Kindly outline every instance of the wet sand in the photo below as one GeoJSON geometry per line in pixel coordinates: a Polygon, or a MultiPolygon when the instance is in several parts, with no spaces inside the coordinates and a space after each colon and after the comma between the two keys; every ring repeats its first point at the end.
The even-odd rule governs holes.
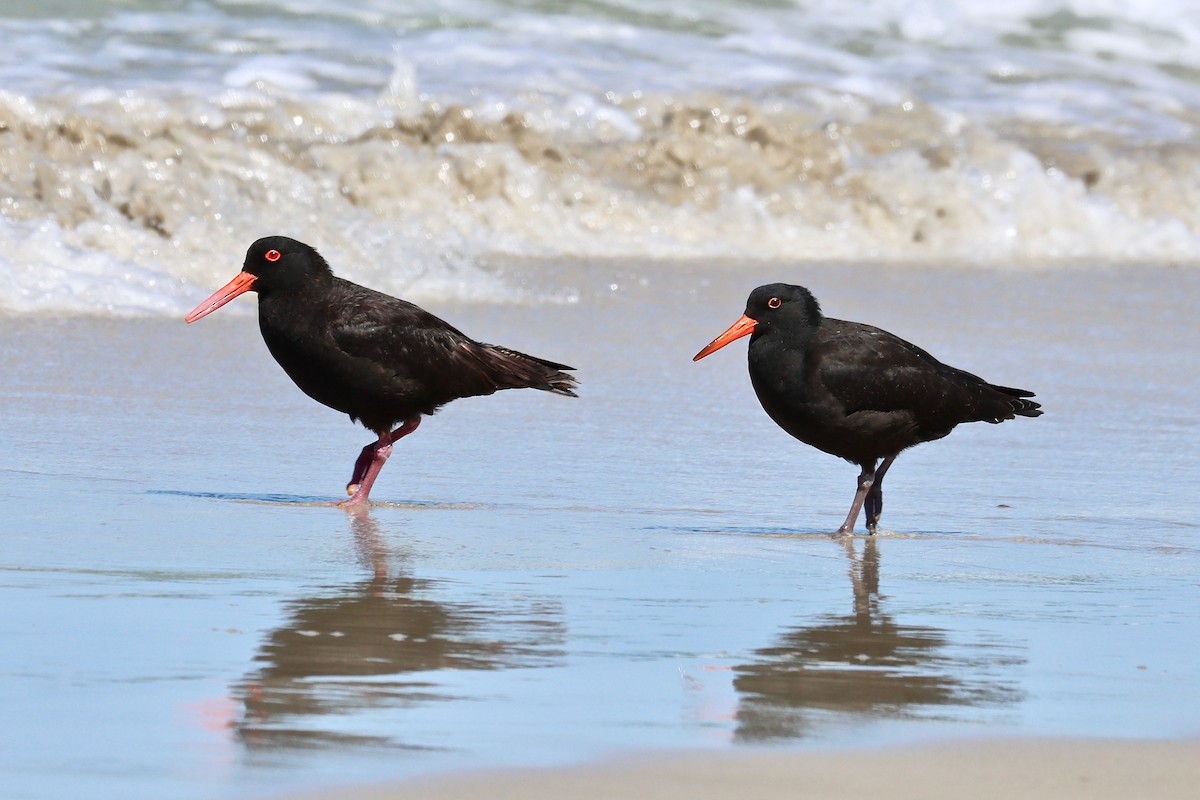
{"type": "MultiPolygon", "coordinates": [[[[175,319],[0,318],[4,521],[0,573],[3,699],[10,725],[0,734],[0,770],[11,797],[258,798],[398,781],[475,780],[480,771],[514,770],[498,781],[608,781],[675,781],[672,771],[718,772],[770,792],[778,770],[811,770],[815,782],[827,763],[942,763],[944,752],[925,743],[961,740],[984,770],[1067,779],[1074,773],[1044,769],[1047,736],[1061,744],[1100,783],[1140,774],[1153,795],[1169,797],[1188,760],[1177,756],[1200,732],[1194,691],[1200,680],[1200,553],[1196,541],[1200,501],[1179,482],[1200,470],[1195,410],[1198,273],[1170,268],[989,272],[762,265],[762,277],[807,283],[830,314],[879,324],[992,381],[1036,390],[1047,416],[971,427],[901,456],[890,474],[881,536],[831,540],[853,494],[855,468],[793,442],[764,417],[746,380],[744,348],[733,346],[695,365],[689,358],[739,315],[751,282],[716,265],[621,266],[573,262],[505,267],[579,302],[535,307],[451,304],[433,309],[470,334],[580,367],[580,400],[517,391],[453,404],[424,425],[387,464],[365,515],[315,504],[337,497],[367,433],[297,392],[265,352],[252,317],[227,310],[190,327],[175,319]]],[[[872,780],[875,768],[849,771],[846,781],[872,780]]]]}
{"type": "Polygon", "coordinates": [[[489,772],[397,784],[340,788],[334,791],[297,796],[292,800],[453,800],[484,797],[537,800],[555,798],[654,798],[658,800],[717,800],[723,798],[751,798],[755,800],[790,800],[799,796],[821,800],[871,800],[884,797],[899,800],[960,800],[965,796],[982,800],[1127,800],[1138,797],[1177,800],[1193,798],[1200,781],[1200,742],[1033,740],[992,741],[825,752],[752,752],[644,757],[584,767],[536,771],[489,772]]]}

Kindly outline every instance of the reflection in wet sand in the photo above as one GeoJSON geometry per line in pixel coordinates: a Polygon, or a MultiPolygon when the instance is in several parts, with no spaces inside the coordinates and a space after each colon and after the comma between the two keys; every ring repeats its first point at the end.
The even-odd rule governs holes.
{"type": "Polygon", "coordinates": [[[404,708],[431,702],[461,699],[441,687],[438,672],[548,666],[560,662],[565,630],[560,607],[543,599],[506,595],[494,604],[436,599],[440,583],[395,574],[376,523],[365,510],[348,515],[360,558],[371,569],[371,577],[320,596],[290,602],[287,622],[269,634],[256,657],[259,667],[235,689],[246,713],[236,726],[240,739],[250,748],[285,748],[358,743],[414,747],[422,744],[405,740],[402,730],[393,735],[350,734],[332,718],[365,709],[404,708]]]}
{"type": "Polygon", "coordinates": [[[945,631],[933,627],[900,625],[881,609],[879,589],[880,564],[876,538],[866,538],[861,557],[857,556],[853,539],[845,540],[853,589],[853,614],[820,616],[814,622],[782,631],[776,645],[756,650],[754,663],[736,667],[734,685],[739,695],[736,738],[746,742],[805,737],[814,724],[833,715],[856,715],[878,717],[932,716],[934,706],[1003,706],[1021,699],[1014,679],[1002,674],[1025,661],[1008,644],[975,644],[968,648],[951,644],[945,631]]]}

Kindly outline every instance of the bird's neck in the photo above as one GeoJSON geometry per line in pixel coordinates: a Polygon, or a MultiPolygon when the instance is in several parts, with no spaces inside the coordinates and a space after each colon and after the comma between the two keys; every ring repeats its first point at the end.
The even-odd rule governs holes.
{"type": "Polygon", "coordinates": [[[813,346],[816,335],[816,329],[806,327],[796,330],[783,331],[774,329],[752,335],[748,349],[748,359],[751,376],[770,377],[775,381],[784,380],[788,382],[807,379],[815,365],[813,346]]]}

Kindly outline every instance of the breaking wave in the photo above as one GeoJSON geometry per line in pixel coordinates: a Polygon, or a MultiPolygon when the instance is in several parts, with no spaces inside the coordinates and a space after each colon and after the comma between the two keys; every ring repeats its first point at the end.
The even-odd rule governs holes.
{"type": "MultiPolygon", "coordinates": [[[[15,88],[0,95],[0,308],[22,312],[178,313],[233,275],[248,244],[261,235],[284,233],[318,246],[344,276],[410,297],[548,303],[564,298],[530,291],[490,265],[500,256],[627,258],[660,270],[681,259],[822,261],[1028,266],[1106,262],[1194,263],[1200,240],[1200,155],[1195,48],[1163,49],[1168,23],[1149,13],[1139,21],[1052,15],[1046,2],[996,21],[924,15],[917,3],[884,19],[834,20],[821,3],[790,11],[797,29],[773,28],[722,3],[702,5],[694,18],[641,19],[577,3],[556,30],[553,15],[511,11],[508,26],[441,23],[401,30],[384,3],[367,4],[323,34],[305,16],[341,5],[297,2],[274,4],[280,30],[321,39],[298,54],[261,41],[268,26],[230,28],[223,47],[203,49],[213,34],[178,25],[180,14],[209,13],[216,22],[240,19],[251,4],[223,3],[214,12],[180,11],[164,2],[115,18],[133,52],[111,45],[122,82],[93,65],[34,69],[17,54],[0,67],[15,88]],[[139,37],[166,43],[136,70],[139,37]],[[627,50],[630,64],[612,63],[613,49],[627,50]],[[464,82],[456,66],[474,69],[475,84],[464,82]],[[985,33],[990,52],[974,52],[985,33]],[[691,62],[699,75],[678,75],[691,62]]],[[[115,25],[114,19],[74,21],[79,30],[3,19],[29,51],[36,36],[54,37],[67,55],[91,26],[115,25]]]]}

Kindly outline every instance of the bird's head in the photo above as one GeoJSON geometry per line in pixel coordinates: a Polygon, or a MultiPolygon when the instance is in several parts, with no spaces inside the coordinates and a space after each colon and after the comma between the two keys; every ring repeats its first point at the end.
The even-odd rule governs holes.
{"type": "Polygon", "coordinates": [[[241,272],[187,315],[184,321],[191,323],[206,316],[247,291],[256,291],[261,295],[309,286],[332,275],[329,266],[314,248],[291,238],[280,236],[263,237],[253,243],[247,251],[241,272]]]}
{"type": "Polygon", "coordinates": [[[731,326],[696,355],[692,361],[697,361],[737,339],[748,335],[761,336],[777,329],[802,331],[814,329],[821,319],[819,304],[813,295],[804,287],[780,283],[762,285],[752,291],[748,299],[744,314],[731,326]]]}

